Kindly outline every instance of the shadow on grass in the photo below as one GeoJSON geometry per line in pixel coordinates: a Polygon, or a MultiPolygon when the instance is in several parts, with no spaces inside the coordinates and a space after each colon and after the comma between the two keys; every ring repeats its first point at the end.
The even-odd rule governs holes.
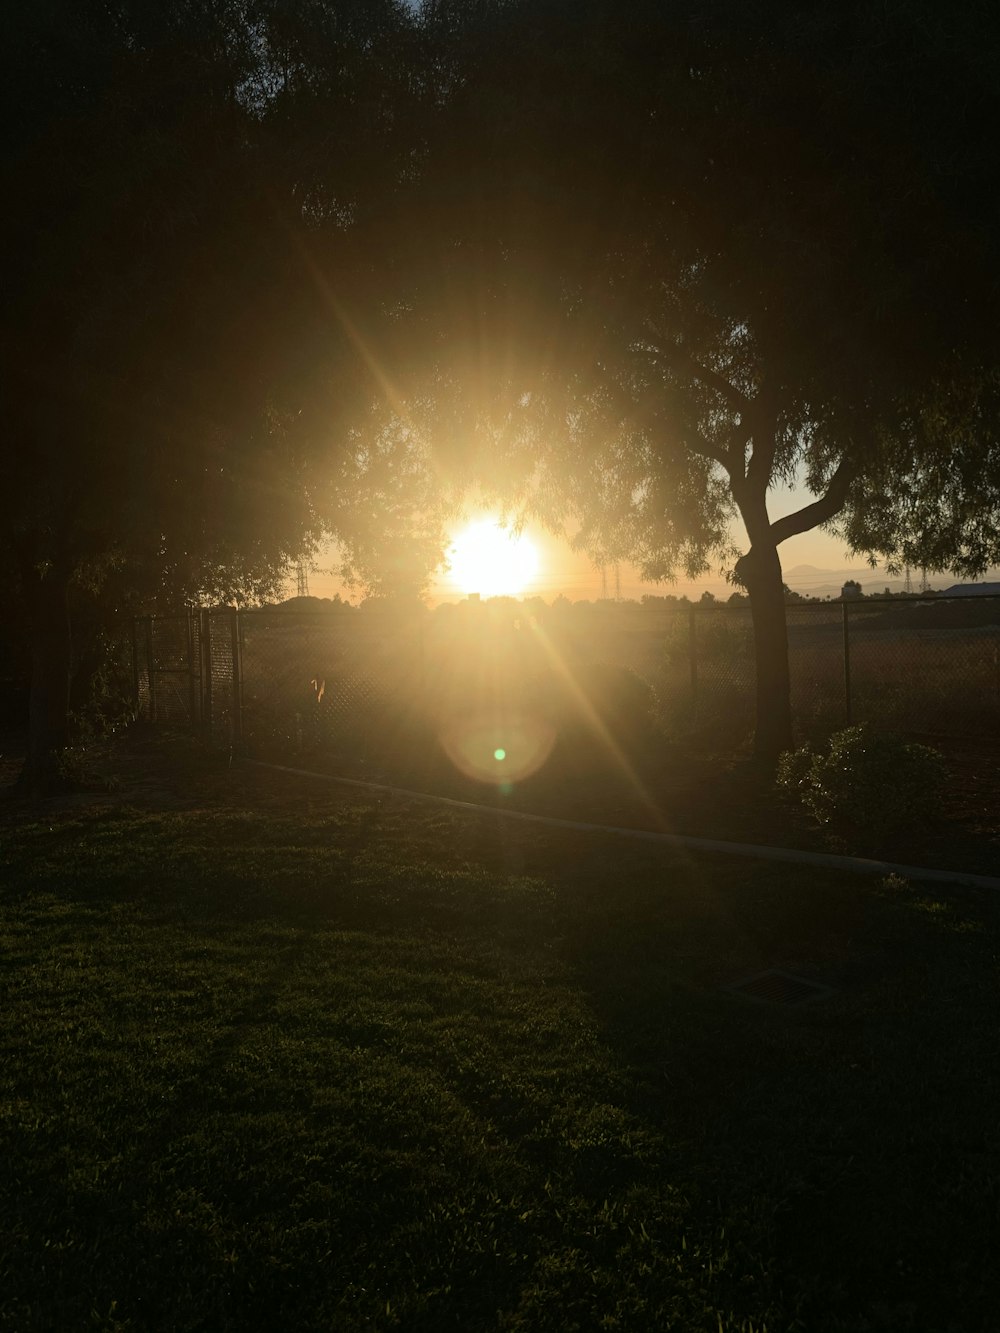
{"type": "Polygon", "coordinates": [[[6,852],[7,977],[22,987],[9,1019],[20,1049],[7,1142],[21,1190],[7,1207],[8,1291],[30,1293],[3,1311],[18,1328],[76,1327],[87,1305],[98,1327],[512,1329],[703,1327],[832,1330],[990,1328],[998,1273],[995,1000],[996,903],[975,894],[934,895],[786,867],[748,866],[398,804],[343,799],[290,816],[245,810],[137,816],[124,810],[22,831],[6,852]],[[737,975],[772,964],[813,976],[836,989],[823,1004],[789,1009],[754,1006],[720,988],[737,975]]]}
{"type": "Polygon", "coordinates": [[[995,900],[957,890],[944,898],[906,885],[887,888],[773,868],[739,875],[734,890],[721,896],[732,927],[729,952],[710,959],[710,939],[677,922],[670,910],[627,910],[579,934],[573,965],[612,1048],[634,1073],[636,1112],[647,1125],[681,1131],[703,1180],[710,1180],[733,1241],[770,1258],[768,1278],[807,1329],[988,1329],[1000,1272],[997,1258],[1000,1143],[993,1116],[1000,1097],[993,1017],[998,916],[995,900]],[[756,967],[780,966],[835,987],[829,1000],[802,1006],[760,1006],[719,989],[714,980],[756,967]],[[748,967],[731,967],[741,953],[748,967]]]}

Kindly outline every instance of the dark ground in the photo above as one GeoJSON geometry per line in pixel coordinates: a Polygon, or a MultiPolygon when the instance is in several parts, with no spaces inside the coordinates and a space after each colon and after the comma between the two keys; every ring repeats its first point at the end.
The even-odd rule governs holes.
{"type": "MultiPolygon", "coordinates": [[[[931,825],[876,843],[846,845],[832,842],[806,811],[789,801],[744,753],[699,754],[664,743],[628,775],[593,754],[554,755],[544,771],[507,793],[457,774],[441,754],[408,766],[312,754],[260,756],[289,767],[405,787],[500,808],[525,810],[575,820],[766,845],[860,854],[907,864],[1000,875],[1000,744],[991,738],[955,740],[920,737],[943,751],[951,777],[942,796],[940,818],[931,825]]],[[[91,747],[77,758],[69,791],[48,799],[48,809],[74,812],[91,805],[128,805],[144,808],[195,808],[225,791],[253,790],[255,801],[277,811],[300,803],[306,788],[280,775],[205,751],[189,737],[138,726],[119,739],[91,747]]],[[[23,737],[9,733],[0,739],[0,793],[7,818],[28,807],[13,787],[23,758],[23,737]]],[[[322,786],[309,786],[310,800],[321,798],[322,786]]]]}
{"type": "MultiPolygon", "coordinates": [[[[606,1328],[792,1333],[990,1333],[997,1327],[996,894],[704,855],[463,814],[207,756],[189,737],[138,731],[80,757],[77,789],[43,803],[0,799],[5,1005],[0,1007],[7,1189],[0,1190],[0,1326],[28,1333],[87,1327],[107,1333],[281,1328],[535,1333],[606,1328]],[[767,1006],[732,994],[729,981],[774,965],[832,988],[817,1004],[767,1006]]],[[[822,848],[820,836],[740,756],[697,757],[664,747],[642,774],[660,825],[695,833],[822,848]]],[[[898,849],[899,859],[997,871],[997,765],[986,748],[957,755],[940,827],[898,849]]],[[[460,782],[426,750],[422,774],[456,795],[639,826],[655,819],[623,782],[576,752],[507,797],[460,782]]],[[[16,747],[2,747],[8,789],[17,771],[16,747]]]]}

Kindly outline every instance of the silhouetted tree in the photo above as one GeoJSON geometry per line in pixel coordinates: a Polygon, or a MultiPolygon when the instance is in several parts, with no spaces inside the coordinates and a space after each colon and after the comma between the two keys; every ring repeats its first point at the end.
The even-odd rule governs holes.
{"type": "MultiPolygon", "coordinates": [[[[1000,86],[996,18],[979,8],[956,16],[916,0],[891,7],[807,3],[690,5],[643,0],[622,7],[603,0],[514,0],[505,6],[442,2],[426,7],[443,110],[427,159],[425,207],[415,244],[442,237],[437,269],[423,257],[424,304],[455,330],[457,346],[435,387],[464,386],[484,444],[475,467],[499,488],[520,486],[543,515],[576,517],[580,543],[599,561],[634,558],[648,579],[700,574],[714,561],[728,562],[750,598],[755,630],[758,753],[771,757],[792,741],[781,544],[791,536],[837,521],[855,548],[896,557],[919,549],[926,565],[984,566],[997,552],[1000,475],[994,402],[997,178],[992,132],[1000,86]],[[768,492],[802,475],[812,496],[797,511],[772,519],[768,492]],[[732,522],[738,515],[750,542],[742,554],[732,549],[732,522]]],[[[470,422],[462,419],[453,435],[468,444],[470,422]]]]}
{"type": "Polygon", "coordinates": [[[115,575],[124,596],[253,600],[276,591],[286,565],[335,523],[348,548],[371,541],[387,504],[397,528],[404,499],[389,492],[396,473],[412,474],[413,440],[372,420],[371,402],[382,391],[363,344],[367,312],[384,307],[376,225],[402,173],[400,127],[405,121],[407,10],[392,0],[365,6],[202,1],[109,5],[92,0],[32,0],[6,15],[3,60],[2,377],[3,423],[8,441],[1,535],[7,604],[30,638],[32,668],[29,780],[44,784],[65,738],[72,587],[107,588],[115,575]]]}

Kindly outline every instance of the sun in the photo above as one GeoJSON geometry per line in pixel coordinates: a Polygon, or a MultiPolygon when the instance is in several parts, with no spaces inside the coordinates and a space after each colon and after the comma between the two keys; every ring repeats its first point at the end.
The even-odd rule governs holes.
{"type": "Polygon", "coordinates": [[[462,592],[486,597],[519,595],[536,576],[539,562],[538,552],[534,543],[524,535],[510,532],[494,518],[485,518],[471,523],[456,536],[448,554],[451,581],[462,592]]]}

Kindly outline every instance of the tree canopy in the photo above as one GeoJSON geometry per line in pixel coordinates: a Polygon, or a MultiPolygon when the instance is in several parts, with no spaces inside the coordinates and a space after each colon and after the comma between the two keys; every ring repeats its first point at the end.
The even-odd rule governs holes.
{"type": "MultiPolygon", "coordinates": [[[[22,616],[34,643],[37,758],[64,736],[68,591],[84,583],[97,588],[118,568],[134,600],[254,599],[274,590],[288,563],[337,521],[347,546],[367,543],[385,511],[399,524],[399,475],[413,474],[411,437],[389,427],[377,435],[377,469],[366,469],[363,449],[381,387],[364,354],[364,328],[382,308],[376,224],[387,212],[403,171],[408,13],[393,0],[363,6],[216,1],[163,5],[137,0],[120,6],[41,0],[18,6],[5,36],[3,166],[10,206],[3,216],[2,402],[8,442],[2,543],[7,599],[22,616]],[[352,504],[343,504],[337,486],[350,488],[352,504]]],[[[431,530],[430,497],[406,492],[406,499],[431,530]]]]}
{"type": "Polygon", "coordinates": [[[573,515],[580,543],[602,561],[631,558],[653,579],[725,563],[751,594],[757,639],[758,742],[765,753],[789,744],[790,726],[779,547],[790,535],[835,523],[855,550],[936,568],[981,569],[1000,556],[996,415],[997,180],[989,136],[998,98],[996,20],[980,9],[953,17],[920,2],[882,8],[805,3],[712,5],[514,0],[507,5],[434,4],[426,14],[438,44],[442,111],[425,176],[425,234],[444,237],[415,310],[438,310],[455,340],[451,372],[490,423],[479,468],[553,518],[573,515]],[[771,519],[768,494],[780,482],[804,482],[809,493],[798,512],[771,519]],[[732,543],[736,518],[747,533],[742,551],[732,543]]]}
{"type": "Polygon", "coordinates": [[[857,552],[969,575],[1000,559],[996,236],[1000,198],[991,132],[1000,95],[998,16],[983,4],[946,12],[924,0],[885,6],[722,0],[707,9],[688,0],[427,0],[418,13],[400,0],[41,1],[17,6],[4,51],[3,169],[11,200],[3,222],[2,402],[10,447],[3,546],[7,591],[32,624],[39,708],[57,736],[63,691],[42,665],[67,658],[66,590],[128,566],[130,587],[154,595],[255,598],[271,590],[284,565],[326,531],[342,540],[347,566],[370,586],[417,588],[439,552],[441,492],[471,482],[563,522],[599,562],[630,558],[655,580],[723,563],[750,595],[757,649],[758,748],[772,754],[791,741],[780,544],[793,534],[833,523],[857,552]],[[780,482],[806,485],[799,512],[771,518],[768,497],[780,482]]]}

